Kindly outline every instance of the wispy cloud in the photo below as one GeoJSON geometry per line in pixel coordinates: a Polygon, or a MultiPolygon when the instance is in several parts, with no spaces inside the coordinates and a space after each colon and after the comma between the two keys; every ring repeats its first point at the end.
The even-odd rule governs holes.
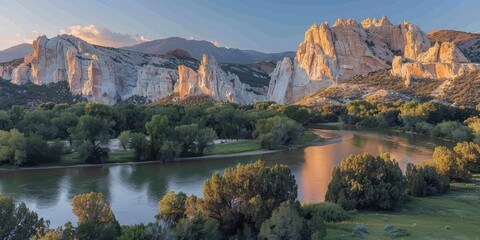
{"type": "Polygon", "coordinates": [[[94,25],[85,26],[77,25],[73,25],[59,31],[62,34],[68,34],[73,35],[82,39],[90,43],[98,45],[114,47],[120,47],[127,46],[151,40],[149,38],[143,35],[135,34],[134,35],[122,33],[114,32],[107,28],[99,28],[94,25]]]}

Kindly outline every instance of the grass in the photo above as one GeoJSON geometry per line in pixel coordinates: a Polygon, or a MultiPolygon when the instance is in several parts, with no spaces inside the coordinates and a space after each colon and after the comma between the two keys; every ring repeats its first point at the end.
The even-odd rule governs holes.
{"type": "Polygon", "coordinates": [[[450,191],[446,194],[439,196],[420,198],[412,198],[398,212],[374,211],[361,211],[352,215],[349,220],[337,223],[332,223],[328,224],[327,239],[354,239],[351,235],[352,229],[358,224],[366,225],[370,233],[364,235],[365,239],[390,239],[385,233],[384,227],[389,225],[406,230],[412,234],[407,237],[403,237],[400,239],[480,239],[480,174],[474,175],[473,183],[453,183],[450,191]],[[388,223],[385,219],[389,219],[388,223]]]}
{"type": "MultiPolygon", "coordinates": [[[[262,150],[262,149],[258,140],[250,139],[234,142],[214,145],[216,147],[209,152],[208,151],[207,155],[222,154],[229,154],[245,152],[251,151],[262,150]]],[[[299,142],[300,145],[303,145],[318,139],[318,136],[313,133],[313,132],[306,130],[302,136],[299,142]]]]}
{"type": "MultiPolygon", "coordinates": [[[[118,151],[113,151],[109,153],[109,158],[104,162],[107,163],[121,163],[134,162],[134,156],[133,151],[129,150],[125,151],[122,150],[118,151]]],[[[68,154],[62,155],[60,162],[48,164],[47,166],[67,166],[85,164],[83,160],[79,159],[76,152],[72,153],[68,154]]]]}
{"type": "Polygon", "coordinates": [[[261,146],[257,140],[247,139],[248,140],[244,140],[235,142],[219,144],[215,145],[215,146],[212,150],[207,153],[207,155],[222,154],[228,154],[245,152],[252,151],[261,150],[261,146]]]}

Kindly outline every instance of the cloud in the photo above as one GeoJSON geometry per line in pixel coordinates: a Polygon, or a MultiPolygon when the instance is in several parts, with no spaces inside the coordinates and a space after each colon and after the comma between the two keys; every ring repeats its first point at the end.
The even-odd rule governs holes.
{"type": "Polygon", "coordinates": [[[65,29],[60,30],[60,34],[68,34],[73,35],[82,39],[90,43],[103,46],[116,47],[120,47],[132,45],[150,40],[149,38],[143,35],[135,34],[134,35],[122,33],[114,32],[107,28],[99,28],[94,25],[86,26],[77,25],[73,25],[68,27],[65,29]]]}

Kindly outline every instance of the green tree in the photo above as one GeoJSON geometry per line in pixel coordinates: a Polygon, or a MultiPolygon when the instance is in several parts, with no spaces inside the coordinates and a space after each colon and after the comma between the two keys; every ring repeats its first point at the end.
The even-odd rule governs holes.
{"type": "Polygon", "coordinates": [[[145,124],[145,128],[150,138],[150,157],[153,159],[157,159],[160,152],[162,146],[167,137],[167,132],[169,124],[168,118],[164,116],[159,115],[156,115],[152,116],[151,121],[150,121],[145,124]]]}
{"type": "Polygon", "coordinates": [[[128,131],[122,131],[118,137],[117,139],[119,140],[120,145],[123,149],[125,152],[129,146],[130,136],[130,132],[128,131]]]}
{"type": "Polygon", "coordinates": [[[58,134],[57,136],[62,139],[67,139],[71,141],[72,140],[70,136],[72,130],[77,124],[79,119],[78,116],[73,113],[69,112],[61,112],[58,116],[51,119],[50,123],[58,129],[58,134]]]}
{"type": "Polygon", "coordinates": [[[305,228],[306,226],[305,219],[302,218],[298,212],[297,208],[290,202],[282,202],[278,208],[273,211],[272,216],[263,223],[260,230],[259,237],[261,239],[267,239],[290,240],[296,240],[307,239],[307,236],[305,236],[305,228]]]}
{"type": "Polygon", "coordinates": [[[201,156],[202,155],[203,155],[205,150],[207,149],[211,149],[215,146],[213,140],[215,140],[217,136],[215,131],[211,128],[203,128],[198,131],[198,135],[196,139],[197,151],[197,155],[201,156]]]}
{"type": "Polygon", "coordinates": [[[13,122],[12,122],[10,114],[6,111],[2,110],[0,110],[0,130],[10,130],[13,126],[13,122]]]}
{"type": "Polygon", "coordinates": [[[5,163],[14,164],[12,165],[20,166],[26,163],[27,156],[26,147],[27,147],[26,143],[26,139],[23,133],[21,133],[16,129],[12,129],[8,132],[0,130],[0,162],[5,163]]]}
{"type": "Polygon", "coordinates": [[[111,131],[110,126],[105,119],[88,115],[83,115],[85,116],[80,117],[79,121],[74,131],[76,138],[85,141],[80,147],[78,152],[79,156],[87,163],[100,163],[104,161],[104,159],[108,157],[108,143],[111,136],[111,131]]]}
{"type": "Polygon", "coordinates": [[[133,150],[134,151],[135,161],[143,161],[147,159],[148,155],[149,145],[148,141],[146,137],[147,136],[142,133],[132,133],[128,135],[130,135],[129,144],[129,148],[133,150]]]}
{"type": "Polygon", "coordinates": [[[303,132],[303,127],[299,124],[292,120],[286,117],[275,116],[271,118],[258,120],[256,124],[256,129],[254,135],[258,137],[260,141],[262,148],[271,149],[275,149],[282,145],[295,145],[298,143],[303,132]]]}
{"type": "Polygon", "coordinates": [[[224,174],[214,173],[210,179],[204,182],[204,188],[203,211],[207,216],[219,221],[220,227],[223,232],[228,235],[235,234],[239,229],[246,228],[250,229],[255,232],[259,231],[261,223],[270,217],[272,211],[280,205],[280,203],[288,200],[295,201],[297,197],[297,185],[294,178],[289,168],[283,165],[275,165],[271,167],[267,167],[263,161],[258,161],[252,164],[239,165],[235,168],[228,168],[224,170],[224,174]]]}
{"type": "Polygon", "coordinates": [[[14,201],[12,197],[8,197],[0,194],[0,239],[22,240],[32,238],[36,233],[36,229],[45,227],[45,223],[43,219],[38,217],[38,216],[35,212],[31,211],[26,207],[25,203],[22,202],[17,205],[14,201]]]}
{"type": "Polygon", "coordinates": [[[356,207],[360,209],[368,208],[392,209],[401,205],[403,201],[405,187],[403,175],[398,164],[395,160],[391,160],[389,154],[383,154],[375,156],[370,154],[365,154],[361,155],[352,155],[342,161],[339,167],[334,167],[332,171],[332,179],[329,184],[325,200],[339,204],[346,208],[356,207]]]}
{"type": "Polygon", "coordinates": [[[406,187],[406,193],[412,196],[419,197],[429,196],[436,195],[443,193],[449,189],[450,185],[450,180],[447,176],[443,175],[439,175],[434,167],[426,165],[422,166],[416,166],[412,163],[408,163],[406,170],[406,178],[407,182],[406,187]]]}

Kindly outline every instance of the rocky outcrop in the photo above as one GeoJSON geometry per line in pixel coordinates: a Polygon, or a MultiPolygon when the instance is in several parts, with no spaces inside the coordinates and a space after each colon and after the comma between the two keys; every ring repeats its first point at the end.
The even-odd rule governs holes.
{"type": "Polygon", "coordinates": [[[413,24],[406,22],[394,26],[386,16],[379,19],[367,19],[359,23],[352,19],[347,20],[339,19],[331,28],[328,23],[323,23],[319,26],[315,24],[306,32],[304,41],[300,44],[294,60],[285,59],[277,64],[277,68],[272,72],[268,95],[268,99],[280,103],[293,103],[336,82],[340,82],[359,75],[379,70],[392,68],[392,74],[405,78],[408,85],[410,77],[425,78],[449,78],[458,76],[476,69],[475,65],[470,64],[463,54],[457,49],[453,43],[447,42],[432,46],[426,34],[413,24]]]}
{"type": "Polygon", "coordinates": [[[424,78],[437,79],[454,78],[476,70],[476,69],[480,69],[480,64],[474,64],[470,63],[453,42],[444,42],[442,43],[437,43],[426,51],[418,55],[417,59],[405,59],[400,56],[395,57],[392,64],[392,74],[395,76],[399,76],[405,78],[405,83],[408,87],[412,79],[424,78]]]}
{"type": "Polygon", "coordinates": [[[451,30],[436,30],[429,33],[428,36],[431,42],[453,42],[469,61],[475,63],[480,63],[480,33],[473,33],[451,30]]]}
{"type": "Polygon", "coordinates": [[[237,75],[223,71],[213,56],[203,55],[198,71],[195,71],[188,67],[181,65],[178,68],[179,77],[174,89],[174,92],[181,98],[192,96],[205,95],[211,96],[215,100],[225,102],[235,102],[241,104],[252,104],[256,102],[266,100],[266,96],[255,92],[249,85],[241,82],[237,75]]]}
{"type": "MultiPolygon", "coordinates": [[[[252,103],[258,99],[265,100],[265,94],[255,94],[248,84],[242,83],[236,75],[222,71],[214,59],[205,57],[200,66],[198,74],[187,66],[198,65],[198,61],[190,58],[186,53],[179,56],[174,54],[166,55],[151,55],[124,50],[93,45],[73,36],[64,35],[49,39],[43,36],[33,42],[34,52],[24,58],[24,62],[14,68],[8,67],[0,67],[0,76],[16,84],[24,84],[29,82],[38,85],[67,81],[71,93],[84,96],[89,101],[112,105],[122,100],[135,96],[141,96],[153,101],[169,96],[174,92],[176,85],[181,93],[188,92],[182,96],[196,95],[198,91],[213,96],[220,101],[244,103],[252,103]],[[192,88],[196,91],[185,90],[188,84],[193,84],[192,88]],[[190,74],[189,70],[195,72],[190,74]]],[[[182,53],[180,50],[175,53],[182,53]]]]}
{"type": "Polygon", "coordinates": [[[328,23],[323,23],[319,26],[315,24],[305,33],[305,39],[299,46],[296,56],[293,61],[283,60],[278,64],[271,77],[268,99],[282,103],[291,103],[299,100],[306,96],[315,92],[336,82],[349,79],[355,76],[391,67],[391,63],[396,55],[401,55],[408,59],[416,59],[418,55],[430,47],[430,43],[427,37],[418,27],[409,23],[403,23],[396,26],[392,25],[388,18],[384,17],[380,20],[372,19],[367,19],[358,24],[354,19],[344,20],[339,18],[331,28],[328,23]]]}

